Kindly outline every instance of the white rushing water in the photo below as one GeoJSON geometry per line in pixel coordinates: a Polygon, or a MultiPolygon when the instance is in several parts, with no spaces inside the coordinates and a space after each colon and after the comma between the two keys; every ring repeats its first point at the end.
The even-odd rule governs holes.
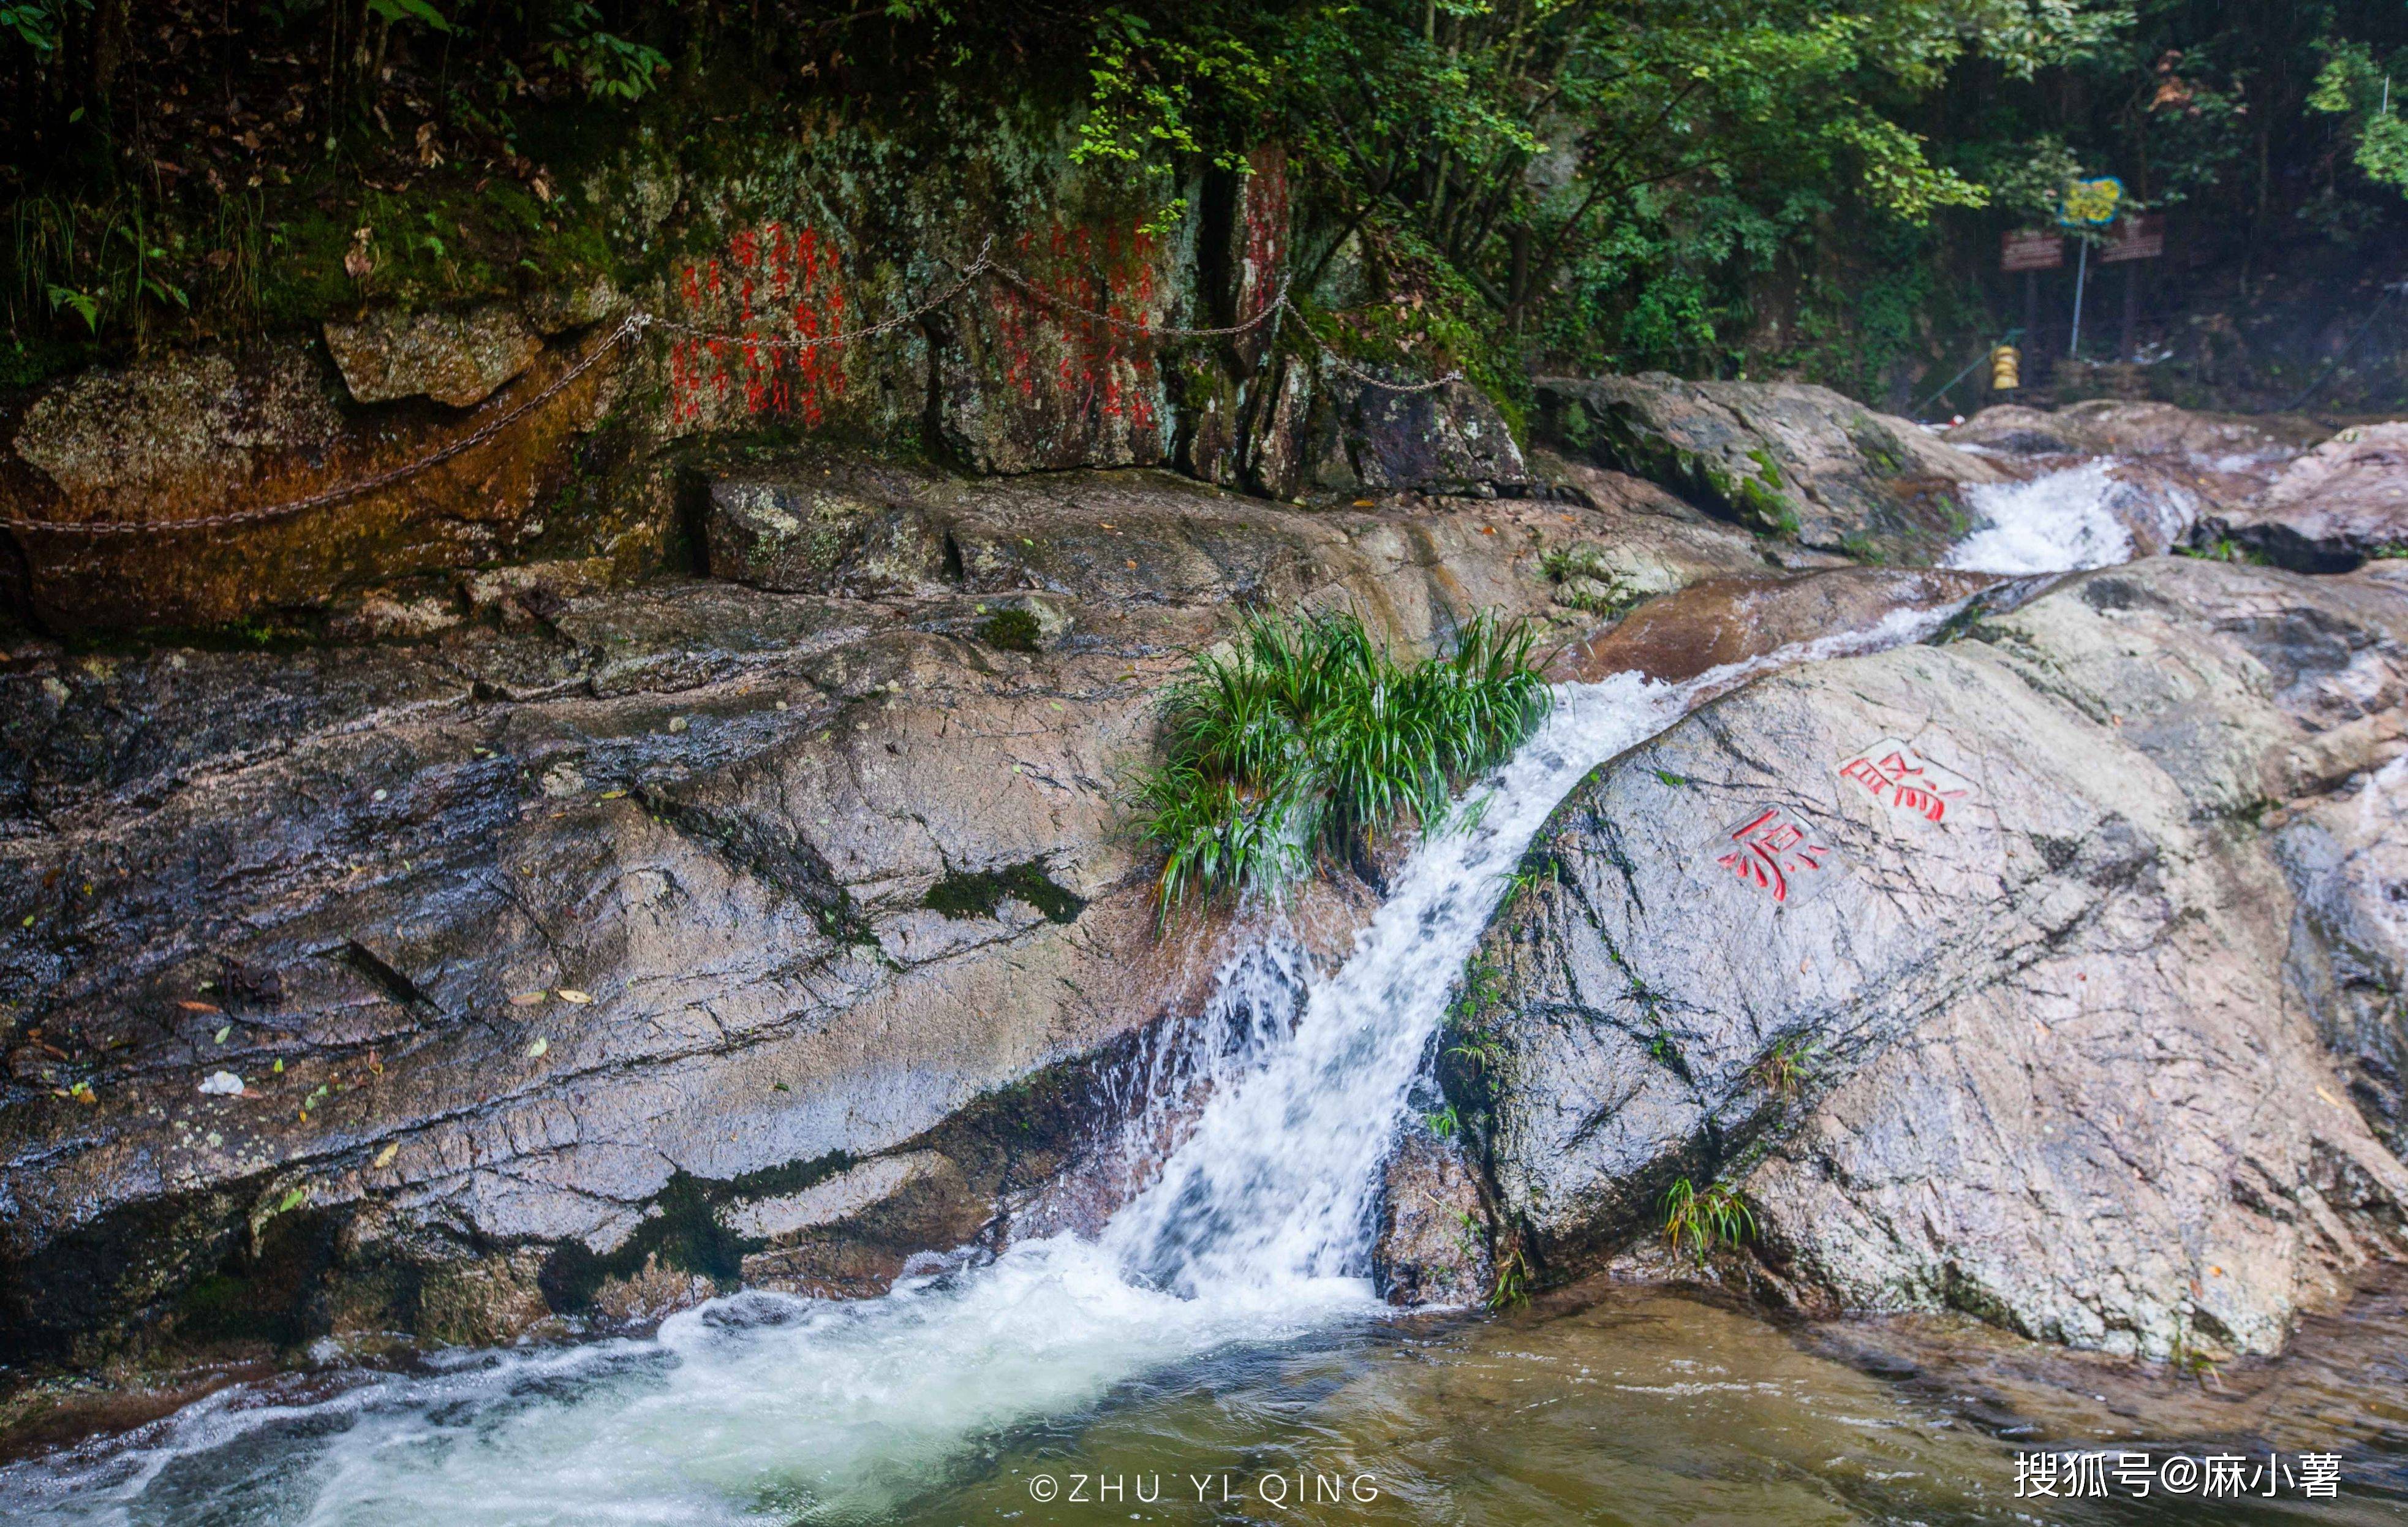
{"type": "MultiPolygon", "coordinates": [[[[1095,1239],[1063,1236],[1020,1244],[989,1263],[907,1280],[883,1299],[847,1304],[747,1292],[670,1318],[654,1338],[456,1357],[429,1376],[354,1376],[340,1392],[294,1406],[227,1390],[122,1443],[0,1473],[16,1521],[342,1527],[511,1527],[873,1520],[953,1470],[976,1466],[1008,1428],[1091,1407],[1116,1387],[1186,1359],[1380,1316],[1366,1273],[1378,1173],[1450,991],[1527,843],[1552,809],[1591,768],[1665,728],[1699,695],[1744,675],[1729,669],[1677,687],[1624,677],[1562,689],[1543,728],[1477,791],[1491,797],[1474,828],[1421,843],[1340,970],[1323,980],[1275,949],[1231,963],[1215,1001],[1245,1009],[1225,1030],[1240,1036],[1198,1120],[1148,1187],[1095,1239]]],[[[1779,654],[1791,662],[1894,645],[1928,632],[1946,612],[1897,612],[1872,629],[1779,654]]]]}
{"type": "Polygon", "coordinates": [[[2020,483],[1973,485],[1965,496],[1981,526],[1949,552],[1946,566],[2003,574],[2050,573],[2116,565],[2130,560],[2137,551],[2129,522],[2150,524],[2160,541],[2170,541],[2194,519],[2197,506],[2174,488],[2153,494],[2112,475],[2110,460],[2095,460],[2020,483]]]}

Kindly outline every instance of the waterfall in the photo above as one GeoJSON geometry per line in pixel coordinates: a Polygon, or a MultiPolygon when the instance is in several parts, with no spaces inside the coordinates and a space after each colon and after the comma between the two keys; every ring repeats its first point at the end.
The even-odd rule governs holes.
{"type": "Polygon", "coordinates": [[[1277,944],[1232,961],[1198,1030],[1209,1055],[1166,1054],[1131,1086],[1138,1100],[1182,1096],[1199,1079],[1210,1085],[1201,1114],[1150,1184],[1092,1240],[1067,1234],[1016,1245],[992,1261],[905,1279],[885,1298],[845,1304],[748,1291],[671,1318],[652,1339],[448,1356],[430,1374],[354,1376],[340,1392],[305,1405],[273,1405],[230,1390],[189,1408],[134,1439],[0,1473],[23,1521],[446,1527],[873,1520],[954,1471],[977,1466],[1009,1428],[1092,1407],[1118,1387],[1204,1354],[1379,1317],[1366,1273],[1379,1171],[1451,990],[1531,837],[1589,770],[1663,729],[1701,699],[1766,668],[1914,641],[1946,614],[1895,612],[1871,630],[1831,637],[1675,686],[1626,675],[1559,690],[1549,718],[1507,765],[1475,786],[1476,825],[1421,843],[1340,970],[1323,979],[1277,944]]]}

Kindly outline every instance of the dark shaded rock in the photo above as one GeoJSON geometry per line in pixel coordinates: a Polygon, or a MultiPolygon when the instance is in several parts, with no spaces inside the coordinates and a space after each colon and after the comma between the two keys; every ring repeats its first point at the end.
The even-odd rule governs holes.
{"type": "Polygon", "coordinates": [[[1441,1137],[1417,1119],[1405,1130],[1385,1165],[1372,1268],[1374,1286],[1387,1302],[1402,1306],[1474,1304],[1486,1298],[1494,1282],[1494,1266],[1488,1246],[1486,1217],[1476,1176],[1452,1137],[1441,1137]]]}
{"type": "MultiPolygon", "coordinates": [[[[1456,382],[1436,389],[1404,392],[1383,389],[1338,373],[1325,372],[1322,384],[1331,396],[1353,483],[1334,480],[1325,483],[1336,491],[1406,492],[1489,496],[1522,492],[1530,483],[1530,472],[1501,413],[1485,395],[1468,382],[1456,382]]],[[[1412,383],[1420,380],[1400,374],[1392,380],[1412,383]]]]}
{"type": "Polygon", "coordinates": [[[452,407],[471,407],[525,370],[544,343],[513,304],[494,303],[458,312],[408,312],[378,309],[354,323],[325,323],[322,336],[352,398],[360,403],[379,403],[420,395],[452,407]]]}
{"type": "MultiPolygon", "coordinates": [[[[5,591],[16,616],[37,628],[56,632],[222,626],[271,612],[314,612],[406,582],[538,557],[562,537],[552,517],[574,514],[578,555],[605,557],[622,572],[652,563],[670,525],[666,502],[633,484],[590,504],[565,491],[577,476],[566,448],[616,396],[617,357],[605,359],[501,435],[405,482],[239,527],[169,527],[194,517],[287,505],[366,482],[472,434],[482,415],[434,418],[423,404],[390,407],[422,412],[369,418],[341,410],[321,364],[294,346],[231,357],[215,352],[169,356],[120,372],[93,372],[45,388],[25,411],[0,490],[11,512],[72,525],[101,522],[159,528],[99,535],[28,530],[10,532],[22,560],[22,581],[5,591]]],[[[574,347],[539,353],[512,389],[540,389],[585,353],[574,347]]]]}
{"type": "Polygon", "coordinates": [[[2263,491],[2238,507],[2202,522],[2194,539],[2203,545],[2228,540],[2276,565],[2312,574],[2351,570],[2369,558],[2408,556],[2408,424],[2386,423],[2346,429],[2289,464],[2263,491]]]}
{"type": "Polygon", "coordinates": [[[1755,530],[1862,558],[1928,563],[1971,526],[1961,501],[1964,485],[2006,481],[1997,467],[1937,441],[1912,422],[1878,414],[1826,388],[1791,383],[1687,382],[1662,372],[1631,377],[1543,379],[1538,383],[1539,434],[1554,447],[1602,466],[1642,477],[1755,530]]]}
{"type": "Polygon", "coordinates": [[[2318,919],[2300,920],[2263,816],[2310,806],[2399,757],[2408,715],[2408,598],[2372,580],[2318,581],[2222,564],[2168,559],[2084,576],[1948,643],[1807,666],[1756,682],[1602,768],[1564,803],[1531,852],[1555,872],[1500,916],[1477,957],[1498,973],[1498,999],[1454,1019],[1443,1076],[1492,1178],[1504,1227],[1554,1276],[1594,1267],[1656,1229],[1670,1184],[1729,1182],[1754,1205],[1770,1275],[1810,1306],[1963,1310],[2032,1336],[2125,1352],[2274,1350],[2298,1310],[2337,1301],[2370,1258],[2398,1254],[2408,1173],[2370,1133],[2282,972],[2318,919]]]}
{"type": "Polygon", "coordinates": [[[2273,843],[2295,898],[2294,920],[2284,969],[2328,1046],[2342,1061],[2349,1097],[2395,1155],[2408,1159],[2408,793],[2403,766],[2396,762],[2358,780],[2356,789],[2308,804],[2279,827],[2273,843]]]}

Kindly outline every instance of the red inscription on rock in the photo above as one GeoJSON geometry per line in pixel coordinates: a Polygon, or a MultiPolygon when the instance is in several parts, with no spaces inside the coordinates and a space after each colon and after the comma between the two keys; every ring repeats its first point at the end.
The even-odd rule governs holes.
{"type": "Polygon", "coordinates": [[[1791,893],[1791,877],[1822,871],[1832,850],[1813,841],[1811,830],[1784,807],[1770,807],[1727,835],[1728,841],[1739,845],[1719,857],[1716,862],[1744,881],[1770,893],[1775,902],[1786,902],[1791,893]]]}
{"type": "Polygon", "coordinates": [[[796,229],[774,222],[732,233],[723,255],[685,266],[677,281],[686,321],[698,327],[723,330],[736,338],[677,338],[669,353],[672,417],[679,423],[700,423],[716,406],[739,400],[744,413],[800,419],[805,425],[819,425],[828,402],[844,395],[843,342],[798,346],[793,341],[839,334],[847,328],[850,310],[839,247],[810,225],[796,229]]]}
{"type": "Polygon", "coordinates": [[[1950,805],[1971,797],[1971,782],[1926,759],[1905,742],[1894,738],[1885,738],[1841,763],[1840,775],[1864,788],[1875,800],[1938,824],[1942,821],[1950,805]]]}

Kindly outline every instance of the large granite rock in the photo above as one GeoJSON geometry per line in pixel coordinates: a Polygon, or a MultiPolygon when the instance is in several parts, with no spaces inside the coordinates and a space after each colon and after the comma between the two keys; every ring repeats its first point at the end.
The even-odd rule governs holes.
{"type": "Polygon", "coordinates": [[[1601,1264],[1656,1230],[1670,1184],[1729,1182],[1761,1222],[1761,1275],[1813,1307],[1960,1309],[2037,1337],[2132,1353],[2267,1352],[2300,1310],[2336,1300],[2370,1258],[2398,1252],[2408,1174],[2370,1131],[2387,1117],[2352,1088],[2397,1053],[2370,985],[2347,945],[2351,928],[2381,908],[2383,828],[2333,827],[2380,787],[2408,725],[2408,602],[2395,584],[2174,559],[2086,575],[1950,642],[1794,669],[1725,698],[1600,770],[1567,800],[1531,851],[1532,886],[1499,915],[1478,958],[1494,1000],[1459,1008],[1442,1073],[1492,1182],[1504,1237],[1555,1277],[1601,1264]],[[2337,1070],[2317,1028],[2362,1041],[2337,1070]]]}
{"type": "Polygon", "coordinates": [[[375,403],[419,396],[453,407],[471,407],[525,370],[544,343],[513,303],[489,303],[463,311],[408,312],[380,308],[352,322],[329,322],[322,328],[325,342],[355,402],[375,403]]]}
{"type": "Polygon", "coordinates": [[[2315,573],[2350,570],[2371,558],[2408,556],[2408,423],[2385,423],[2346,428],[2288,465],[2257,496],[2202,522],[2196,538],[2203,545],[2228,540],[2279,566],[2315,573]]]}
{"type": "MultiPolygon", "coordinates": [[[[9,530],[14,575],[0,590],[7,613],[36,629],[59,633],[310,622],[346,601],[416,581],[445,582],[475,568],[574,555],[605,558],[623,574],[655,564],[673,526],[667,495],[638,469],[605,492],[592,491],[605,464],[627,465],[625,443],[584,439],[582,461],[571,449],[621,394],[623,353],[601,357],[496,437],[477,438],[486,412],[428,418],[425,404],[399,403],[373,415],[347,407],[323,360],[300,344],[266,344],[244,353],[169,353],[118,370],[93,370],[47,384],[27,403],[0,462],[0,510],[63,528],[9,530]],[[447,450],[455,454],[398,482],[386,475],[447,450]],[[219,526],[185,522],[265,511],[268,517],[219,526]],[[78,526],[124,526],[95,535],[78,526]]],[[[535,390],[563,377],[602,337],[531,355],[518,386],[535,390]]]]}
{"type": "Polygon", "coordinates": [[[1878,413],[1824,387],[1784,382],[1688,382],[1653,371],[1631,377],[1541,380],[1538,384],[1539,433],[1550,445],[1601,466],[1641,476],[1759,532],[1861,558],[1929,564],[1970,526],[1962,500],[1964,486],[2009,480],[1998,466],[1941,442],[1912,422],[1878,413]]]}
{"type": "MultiPolygon", "coordinates": [[[[632,1317],[745,1278],[768,1286],[856,1293],[882,1288],[910,1257],[1072,1221],[1081,1206],[1043,1186],[1092,1143],[1115,1094],[1086,1089],[1154,1019],[1197,1012],[1231,932],[1219,923],[1162,943],[1119,791],[1168,679],[1244,608],[1354,605],[1402,646],[1424,647],[1473,608],[1544,609],[1543,544],[1605,530],[1578,505],[1454,501],[1413,512],[1295,512],[1151,472],[982,481],[864,468],[925,538],[926,582],[845,594],[860,565],[838,560],[823,586],[785,594],[694,579],[580,594],[574,580],[495,593],[495,613],[414,641],[86,655],[21,639],[0,675],[0,1002],[6,1002],[8,1075],[0,1096],[0,1341],[13,1352],[100,1358],[156,1341],[499,1340],[550,1319],[632,1317]]],[[[743,482],[794,499],[829,481],[813,459],[782,483],[755,462],[743,482]]],[[[1326,947],[1340,947],[1363,908],[1340,900],[1326,947]]]]}

